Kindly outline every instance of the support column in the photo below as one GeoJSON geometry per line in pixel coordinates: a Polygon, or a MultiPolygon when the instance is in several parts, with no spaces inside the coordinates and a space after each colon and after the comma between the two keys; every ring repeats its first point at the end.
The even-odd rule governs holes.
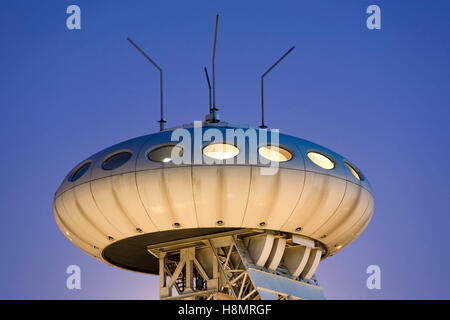
{"type": "Polygon", "coordinates": [[[248,249],[251,257],[254,263],[258,266],[263,267],[266,262],[271,252],[274,241],[274,234],[266,234],[264,235],[250,238],[248,242],[248,249]]]}
{"type": "Polygon", "coordinates": [[[159,255],[159,263],[160,289],[160,298],[167,297],[171,296],[171,290],[167,287],[166,283],[167,281],[166,276],[167,278],[166,271],[166,252],[160,252],[159,255]]]}

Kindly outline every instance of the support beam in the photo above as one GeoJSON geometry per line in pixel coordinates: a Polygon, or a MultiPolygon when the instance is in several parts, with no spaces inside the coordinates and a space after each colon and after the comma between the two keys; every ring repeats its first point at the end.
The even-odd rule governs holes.
{"type": "Polygon", "coordinates": [[[272,249],[266,263],[267,268],[272,271],[275,271],[278,267],[280,263],[284,253],[286,245],[286,239],[284,238],[276,238],[274,241],[272,249]]]}
{"type": "Polygon", "coordinates": [[[258,266],[263,267],[266,262],[271,252],[274,240],[274,234],[266,234],[256,237],[252,237],[249,241],[248,248],[251,257],[254,263],[258,266]]]}
{"type": "Polygon", "coordinates": [[[301,274],[301,278],[308,280],[313,276],[319,264],[321,258],[322,252],[321,250],[317,249],[313,249],[310,255],[307,263],[304,269],[301,274]]]}
{"type": "Polygon", "coordinates": [[[311,251],[311,248],[303,246],[294,247],[286,248],[284,253],[283,260],[290,273],[292,274],[292,278],[298,278],[301,273],[306,265],[311,251]]]}
{"type": "Polygon", "coordinates": [[[195,256],[195,247],[190,247],[192,248],[182,249],[182,252],[185,251],[185,281],[186,285],[185,292],[192,292],[193,290],[193,268],[195,256]]]}
{"type": "Polygon", "coordinates": [[[230,282],[229,278],[227,276],[224,266],[220,263],[220,259],[217,252],[216,248],[213,245],[210,239],[208,242],[218,262],[219,266],[220,269],[224,278],[225,278],[230,292],[235,299],[237,299],[236,293],[234,291],[233,287],[230,282]]]}

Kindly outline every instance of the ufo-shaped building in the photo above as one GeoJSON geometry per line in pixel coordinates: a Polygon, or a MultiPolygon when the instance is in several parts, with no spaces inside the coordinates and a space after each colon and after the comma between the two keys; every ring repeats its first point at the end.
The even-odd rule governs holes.
{"type": "Polygon", "coordinates": [[[82,161],[68,173],[55,194],[53,209],[56,223],[65,236],[75,245],[86,253],[105,263],[128,270],[160,275],[160,299],[323,299],[324,295],[314,275],[320,262],[344,248],[359,236],[371,220],[374,204],[371,187],[365,175],[348,159],[324,147],[299,138],[263,128],[252,127],[219,121],[214,115],[205,121],[182,126],[135,138],[104,149],[82,161]]]}

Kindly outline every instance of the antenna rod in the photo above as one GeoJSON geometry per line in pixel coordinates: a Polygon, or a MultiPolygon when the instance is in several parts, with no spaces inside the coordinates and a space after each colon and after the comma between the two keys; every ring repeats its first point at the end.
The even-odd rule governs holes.
{"type": "Polygon", "coordinates": [[[205,74],[206,76],[207,82],[209,89],[209,104],[210,114],[212,109],[211,100],[211,85],[207,69],[208,68],[204,67],[205,74]]]}
{"type": "Polygon", "coordinates": [[[263,128],[267,128],[267,126],[265,126],[264,119],[264,77],[275,67],[294,49],[295,49],[295,46],[294,46],[291,48],[280,58],[261,76],[261,100],[262,118],[262,122],[260,128],[265,129],[263,128]]]}
{"type": "Polygon", "coordinates": [[[156,121],[160,123],[160,131],[164,131],[164,123],[166,122],[163,118],[163,71],[146,53],[142,50],[129,38],[126,39],[146,58],[159,70],[160,74],[160,120],[156,121]]]}
{"type": "Polygon", "coordinates": [[[215,103],[215,56],[216,48],[217,34],[218,28],[219,16],[217,13],[216,17],[216,21],[214,39],[213,51],[212,60],[212,87],[213,93],[212,95],[213,99],[212,115],[213,115],[212,120],[214,122],[216,118],[215,117],[215,111],[217,111],[215,103]]]}

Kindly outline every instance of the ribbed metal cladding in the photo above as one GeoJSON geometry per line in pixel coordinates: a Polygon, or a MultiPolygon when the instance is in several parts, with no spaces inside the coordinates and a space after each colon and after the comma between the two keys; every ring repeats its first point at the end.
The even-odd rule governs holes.
{"type": "MultiPolygon", "coordinates": [[[[171,129],[162,132],[132,139],[108,148],[88,158],[92,163],[84,175],[74,182],[69,180],[72,170],[62,183],[55,195],[53,212],[57,223],[63,234],[82,250],[103,261],[102,251],[115,242],[128,238],[165,231],[202,228],[260,228],[304,235],[320,241],[327,247],[329,256],[357,238],[369,223],[373,213],[374,203],[371,188],[367,179],[358,180],[344,163],[345,158],[319,145],[291,136],[280,134],[279,143],[293,153],[293,158],[289,161],[281,163],[278,172],[273,175],[262,175],[260,169],[262,165],[239,164],[209,165],[167,164],[149,161],[146,153],[151,149],[171,142],[171,129]],[[100,165],[109,155],[124,150],[131,152],[132,156],[124,165],[114,170],[103,170],[100,165]],[[306,155],[311,150],[323,153],[333,159],[336,165],[333,170],[325,170],[314,164],[306,155]]],[[[224,126],[217,129],[222,130],[234,127],[224,126]]],[[[240,149],[245,151],[245,146],[236,145],[240,149]]]]}

